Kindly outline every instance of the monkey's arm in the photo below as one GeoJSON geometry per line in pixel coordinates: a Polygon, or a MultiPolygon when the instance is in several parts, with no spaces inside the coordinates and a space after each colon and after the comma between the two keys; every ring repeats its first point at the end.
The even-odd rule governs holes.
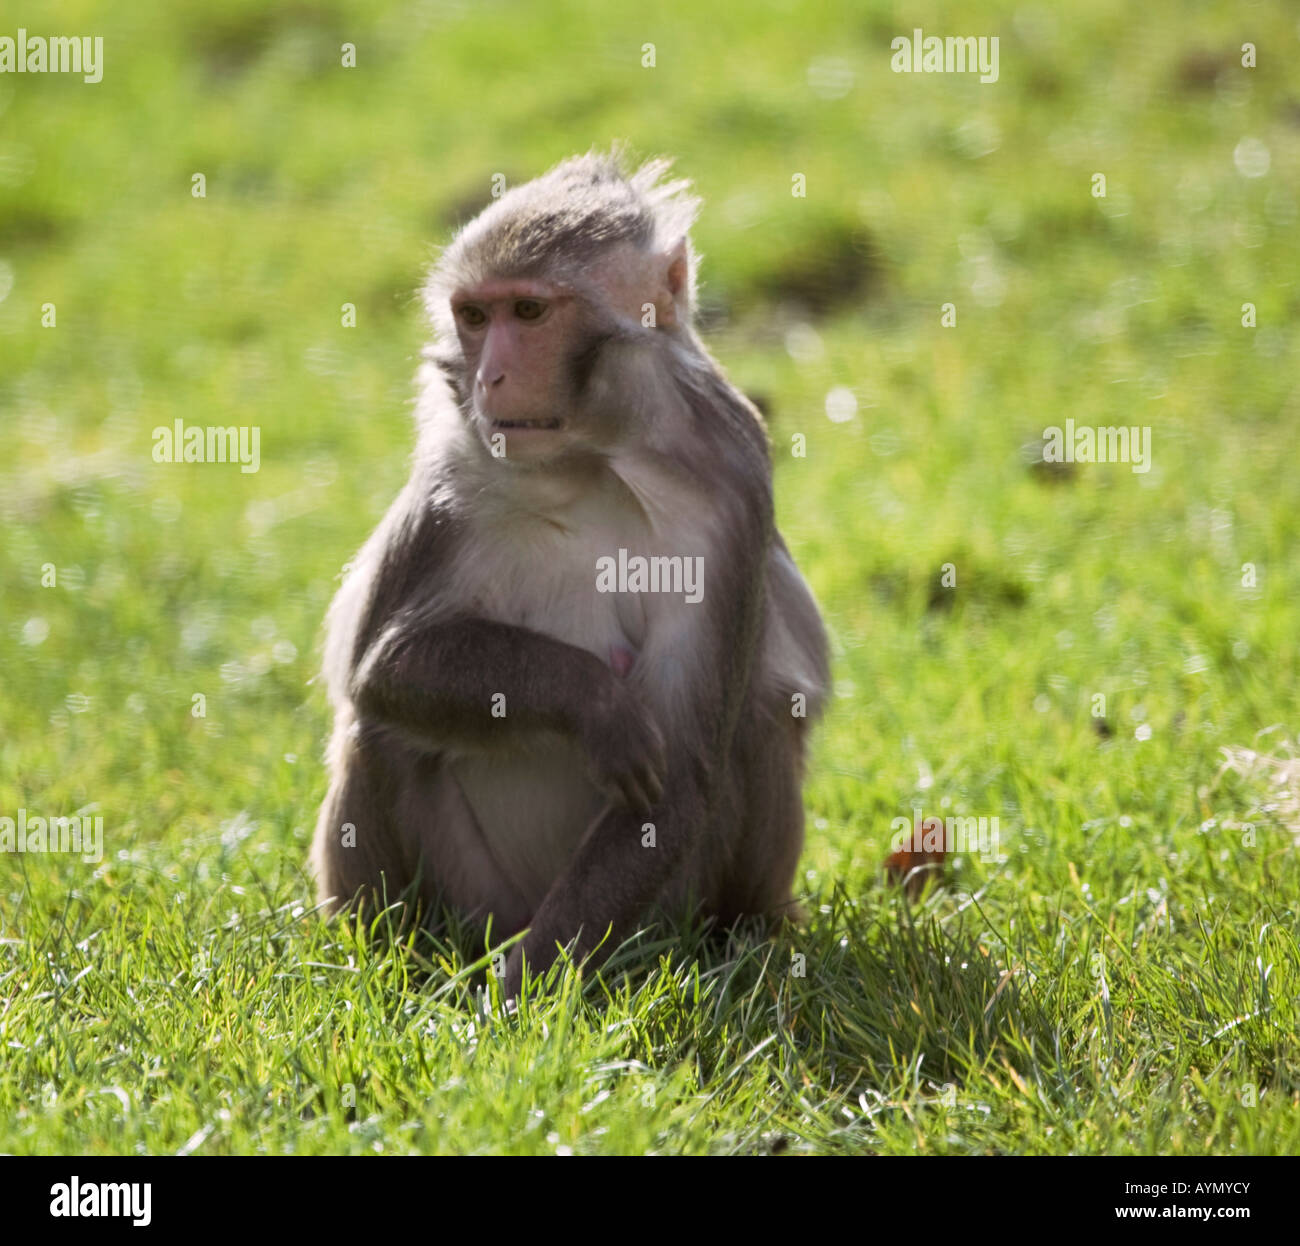
{"type": "Polygon", "coordinates": [[[623,681],[590,652],[525,628],[479,618],[462,617],[431,623],[393,622],[363,656],[351,681],[350,696],[362,718],[397,728],[436,749],[451,746],[490,751],[495,747],[515,745],[530,733],[556,732],[576,739],[586,751],[597,784],[632,807],[645,810],[662,790],[663,750],[658,729],[623,681]]]}

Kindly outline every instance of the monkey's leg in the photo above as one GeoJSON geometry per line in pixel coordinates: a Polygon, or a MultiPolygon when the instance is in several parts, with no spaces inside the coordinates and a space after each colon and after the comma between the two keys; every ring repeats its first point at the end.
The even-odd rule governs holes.
{"type": "Polygon", "coordinates": [[[482,929],[491,916],[494,942],[527,926],[532,908],[492,852],[444,756],[412,748],[384,733],[378,733],[369,741],[347,738],[336,754],[335,777],[321,811],[311,855],[320,898],[337,910],[360,896],[371,910],[399,901],[416,881],[419,888],[405,899],[418,901],[425,920],[436,914],[443,901],[482,929]]]}
{"type": "Polygon", "coordinates": [[[735,750],[743,806],[742,827],[731,861],[731,871],[724,893],[724,907],[740,915],[762,915],[800,920],[802,913],[791,892],[804,837],[804,810],[802,796],[803,724],[784,716],[760,716],[751,727],[738,733],[735,750]]]}
{"type": "Polygon", "coordinates": [[[332,748],[332,781],[318,819],[309,861],[317,883],[318,899],[336,912],[359,898],[372,908],[395,902],[415,877],[418,855],[403,835],[394,814],[401,785],[391,749],[386,752],[383,742],[343,730],[332,748]]]}
{"type": "Polygon", "coordinates": [[[612,804],[591,825],[572,859],[531,918],[526,938],[514,947],[507,963],[505,988],[507,999],[518,995],[526,960],[531,974],[538,974],[554,961],[558,949],[576,938],[575,959],[603,959],[634,931],[650,906],[670,889],[691,858],[692,837],[709,819],[707,794],[688,756],[671,752],[664,798],[644,815],[612,804]]]}
{"type": "Polygon", "coordinates": [[[395,805],[397,825],[418,850],[422,898],[429,909],[443,901],[482,931],[491,917],[491,931],[494,944],[526,927],[533,909],[524,892],[495,853],[457,779],[454,767],[442,756],[412,754],[406,782],[395,805]]]}

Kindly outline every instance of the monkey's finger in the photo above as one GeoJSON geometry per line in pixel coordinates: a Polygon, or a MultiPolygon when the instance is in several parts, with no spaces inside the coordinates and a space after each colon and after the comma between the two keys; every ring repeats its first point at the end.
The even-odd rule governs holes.
{"type": "Polygon", "coordinates": [[[639,814],[648,813],[652,803],[648,792],[638,777],[632,772],[628,772],[622,779],[622,789],[625,802],[629,809],[639,814]]]}
{"type": "Polygon", "coordinates": [[[648,812],[658,805],[663,796],[664,790],[663,766],[650,765],[643,768],[638,777],[639,785],[646,799],[645,811],[648,812]]]}
{"type": "Polygon", "coordinates": [[[644,786],[649,798],[650,806],[657,805],[663,797],[664,789],[664,781],[661,767],[657,767],[648,770],[644,782],[644,786]]]}
{"type": "Polygon", "coordinates": [[[636,809],[636,798],[633,781],[626,775],[613,774],[597,780],[597,786],[620,808],[636,809]]]}
{"type": "Polygon", "coordinates": [[[650,771],[660,788],[659,794],[662,794],[662,783],[668,769],[668,761],[667,750],[660,736],[655,741],[650,761],[650,771]]]}

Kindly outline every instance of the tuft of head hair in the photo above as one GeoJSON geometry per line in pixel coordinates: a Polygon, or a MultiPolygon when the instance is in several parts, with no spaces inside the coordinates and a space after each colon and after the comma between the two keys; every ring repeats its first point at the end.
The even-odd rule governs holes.
{"type": "MultiPolygon", "coordinates": [[[[425,306],[436,319],[455,285],[496,278],[580,275],[607,249],[628,242],[650,253],[666,253],[681,239],[687,240],[700,205],[686,179],[667,180],[672,161],[664,158],[652,159],[629,173],[624,152],[617,147],[607,153],[594,151],[567,159],[537,178],[511,189],[460,230],[434,266],[424,291],[425,306]]],[[[694,257],[692,253],[687,307],[694,305],[694,257]]]]}

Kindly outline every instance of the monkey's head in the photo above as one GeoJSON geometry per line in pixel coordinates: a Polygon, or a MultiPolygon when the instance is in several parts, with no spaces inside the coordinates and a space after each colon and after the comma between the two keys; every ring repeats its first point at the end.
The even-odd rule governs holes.
{"type": "Polygon", "coordinates": [[[687,338],[694,301],[694,259],[688,232],[698,206],[685,181],[664,181],[667,161],[652,161],[629,175],[616,154],[589,154],[563,162],[542,177],[510,190],[460,231],[432,271],[423,295],[436,332],[432,358],[455,392],[462,412],[488,447],[503,437],[506,461],[534,461],[572,453],[597,453],[620,440],[630,414],[627,378],[673,338],[687,338]]]}

